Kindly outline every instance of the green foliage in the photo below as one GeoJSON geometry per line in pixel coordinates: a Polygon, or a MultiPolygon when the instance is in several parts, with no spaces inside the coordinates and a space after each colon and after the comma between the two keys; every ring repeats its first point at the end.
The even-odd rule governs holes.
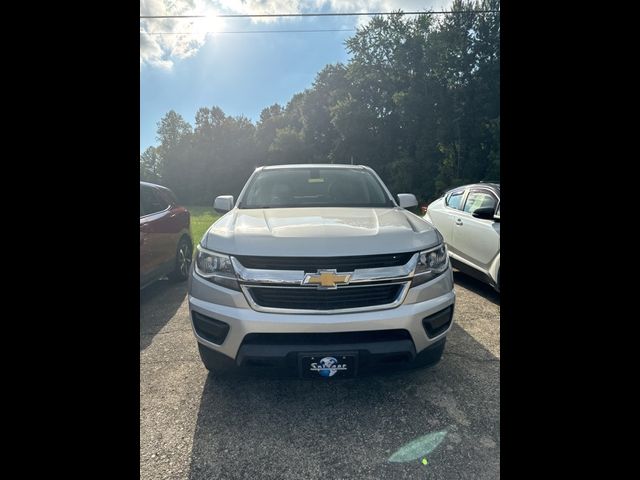
{"type": "Polygon", "coordinates": [[[186,206],[190,213],[190,219],[191,231],[194,247],[199,243],[207,229],[221,216],[214,210],[212,205],[208,206],[186,206]]]}
{"type": "MultiPolygon", "coordinates": [[[[352,58],[347,64],[328,65],[319,72],[311,88],[293,96],[286,106],[275,104],[264,109],[255,125],[243,117],[229,117],[218,107],[202,108],[196,113],[194,129],[172,110],[158,124],[158,146],[147,149],[140,157],[140,178],[159,182],[173,189],[183,202],[210,205],[217,194],[238,195],[245,181],[256,166],[283,163],[349,163],[369,165],[376,170],[394,193],[413,192],[422,202],[434,199],[445,189],[463,183],[482,180],[500,180],[500,14],[459,14],[441,16],[421,15],[411,19],[401,16],[375,17],[344,43],[352,58]]],[[[458,11],[499,9],[499,0],[469,1],[455,0],[451,8],[458,11]]]]}
{"type": "Polygon", "coordinates": [[[146,181],[154,183],[158,183],[162,180],[159,173],[161,166],[161,158],[155,147],[148,147],[143,153],[140,158],[140,180],[146,181]]]}

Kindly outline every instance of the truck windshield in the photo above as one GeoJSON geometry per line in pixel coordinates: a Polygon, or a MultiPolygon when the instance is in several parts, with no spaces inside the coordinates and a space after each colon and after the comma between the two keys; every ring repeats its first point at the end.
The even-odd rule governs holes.
{"type": "Polygon", "coordinates": [[[263,170],[254,176],[237,207],[245,209],[270,208],[314,207],[366,207],[373,208],[394,207],[393,203],[378,180],[368,170],[345,168],[293,168],[285,169],[263,170]]]}

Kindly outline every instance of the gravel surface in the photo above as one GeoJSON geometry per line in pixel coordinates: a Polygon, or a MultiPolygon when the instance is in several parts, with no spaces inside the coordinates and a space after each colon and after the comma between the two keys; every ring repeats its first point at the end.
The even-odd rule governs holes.
{"type": "Polygon", "coordinates": [[[370,479],[374,478],[413,479],[499,479],[500,441],[500,385],[499,381],[500,297],[491,288],[455,271],[457,300],[454,321],[441,362],[433,368],[336,381],[259,378],[219,379],[209,375],[201,363],[189,321],[185,284],[172,284],[164,279],[140,292],[140,479],[370,479]]]}

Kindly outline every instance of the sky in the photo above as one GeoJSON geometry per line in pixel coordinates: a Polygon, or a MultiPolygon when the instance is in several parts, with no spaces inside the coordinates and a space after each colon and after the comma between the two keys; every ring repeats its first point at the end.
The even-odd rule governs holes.
{"type": "Polygon", "coordinates": [[[352,31],[301,33],[222,33],[236,31],[267,30],[353,29],[367,22],[369,17],[253,18],[216,18],[215,14],[351,12],[447,10],[452,0],[140,0],[140,15],[208,15],[206,19],[140,19],[140,152],[157,144],[156,136],[157,124],[168,111],[174,110],[193,126],[196,112],[201,107],[219,106],[227,115],[243,115],[256,122],[263,108],[278,103],[284,106],[293,95],[311,86],[317,73],[326,65],[350,60],[343,41],[356,33],[352,31]],[[180,35],[154,35],[153,32],[174,32],[180,35]]]}

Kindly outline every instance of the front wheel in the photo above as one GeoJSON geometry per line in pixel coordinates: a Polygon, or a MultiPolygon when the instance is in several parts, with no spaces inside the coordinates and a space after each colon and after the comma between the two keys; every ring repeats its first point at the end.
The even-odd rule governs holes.
{"type": "Polygon", "coordinates": [[[414,360],[413,367],[416,368],[428,367],[433,366],[440,362],[445,348],[446,342],[446,336],[429,347],[419,353],[414,360]]]}
{"type": "Polygon", "coordinates": [[[193,256],[192,241],[187,237],[183,237],[180,241],[178,245],[175,261],[174,269],[168,276],[170,280],[178,282],[179,281],[183,281],[187,279],[193,256]]]}
{"type": "Polygon", "coordinates": [[[204,346],[198,341],[198,349],[203,364],[208,371],[218,377],[232,377],[240,374],[237,369],[234,360],[223,354],[214,351],[204,346]]]}

